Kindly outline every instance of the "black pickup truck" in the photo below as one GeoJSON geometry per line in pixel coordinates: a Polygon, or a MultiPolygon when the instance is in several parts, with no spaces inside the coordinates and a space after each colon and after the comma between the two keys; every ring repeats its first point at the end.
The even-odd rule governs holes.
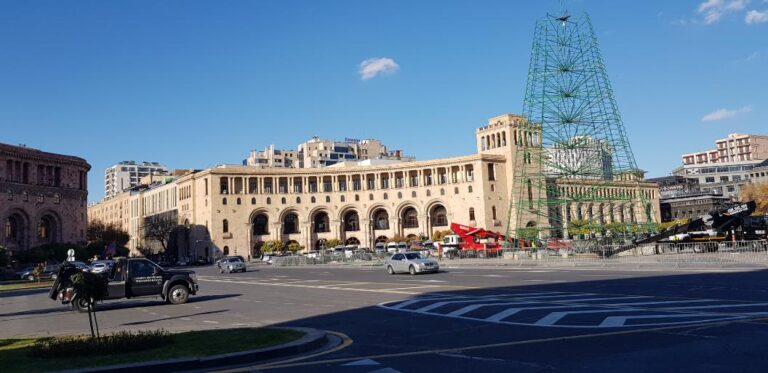
{"type": "MultiPolygon", "coordinates": [[[[171,270],[165,269],[145,258],[117,258],[109,270],[99,274],[99,279],[106,283],[107,294],[103,299],[108,300],[149,296],[159,296],[167,302],[173,304],[182,304],[186,302],[190,294],[197,294],[198,287],[195,272],[183,270],[171,270]]],[[[49,297],[54,300],[59,300],[64,304],[69,304],[79,311],[87,311],[88,301],[78,296],[72,283],[70,277],[81,270],[72,265],[65,263],[61,268],[57,277],[49,293],[49,297]]]]}

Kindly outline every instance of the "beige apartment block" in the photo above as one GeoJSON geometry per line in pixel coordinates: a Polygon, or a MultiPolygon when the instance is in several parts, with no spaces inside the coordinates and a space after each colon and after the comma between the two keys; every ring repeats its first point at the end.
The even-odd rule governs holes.
{"type": "Polygon", "coordinates": [[[714,149],[701,152],[682,154],[683,165],[695,165],[762,160],[768,159],[768,136],[762,135],[754,135],[733,133],[722,139],[715,140],[716,148],[714,149]]]}
{"type": "MultiPolygon", "coordinates": [[[[346,243],[371,248],[396,236],[412,237],[431,236],[435,231],[447,230],[453,222],[505,233],[508,227],[510,213],[517,214],[509,196],[518,196],[522,187],[515,177],[517,149],[521,146],[541,144],[540,127],[527,124],[522,116],[507,114],[489,120],[488,125],[476,130],[477,154],[441,159],[393,163],[347,162],[328,167],[310,169],[294,168],[272,168],[226,165],[188,173],[170,182],[131,195],[131,218],[135,223],[131,235],[140,234],[143,219],[161,214],[167,217],[174,212],[180,228],[174,235],[175,246],[168,248],[175,257],[211,258],[225,254],[252,256],[265,241],[274,240],[299,243],[306,250],[317,249],[325,239],[338,239],[346,243]],[[177,197],[175,206],[167,199],[177,197]],[[156,208],[149,208],[149,204],[157,203],[156,208]]],[[[602,207],[607,221],[644,221],[644,206],[625,206],[619,209],[609,205],[610,193],[643,193],[658,211],[658,188],[656,184],[624,178],[605,187],[606,206],[575,205],[562,213],[587,215],[602,207]]],[[[581,188],[595,187],[596,180],[555,180],[565,196],[579,194],[581,188]]],[[[147,244],[140,239],[132,240],[132,247],[147,244]]],[[[517,228],[514,219],[508,228],[513,231],[517,228]]],[[[661,221],[656,210],[654,221],[661,221]]],[[[537,165],[527,164],[533,170],[537,165]]]]}

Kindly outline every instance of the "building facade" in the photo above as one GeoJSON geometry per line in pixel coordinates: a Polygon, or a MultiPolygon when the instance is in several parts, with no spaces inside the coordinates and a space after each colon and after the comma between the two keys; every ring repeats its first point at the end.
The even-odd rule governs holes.
{"type": "Polygon", "coordinates": [[[297,146],[297,150],[277,150],[273,144],[262,150],[255,150],[251,151],[248,158],[243,161],[243,165],[282,168],[316,168],[329,166],[344,162],[351,162],[367,160],[413,161],[411,157],[404,156],[401,150],[390,150],[378,140],[374,139],[361,140],[348,138],[343,141],[325,140],[318,137],[313,138],[297,146]]]}
{"type": "MultiPolygon", "coordinates": [[[[431,237],[434,232],[448,229],[451,221],[504,233],[508,227],[513,181],[515,147],[529,134],[524,131],[524,118],[513,114],[493,118],[476,132],[477,154],[434,160],[402,162],[343,162],[333,166],[312,169],[292,168],[272,168],[226,165],[188,173],[154,189],[140,190],[131,195],[131,219],[135,219],[137,227],[149,216],[174,210],[180,230],[173,234],[172,252],[178,256],[211,258],[224,254],[251,256],[267,240],[297,242],[307,250],[320,248],[327,239],[338,239],[347,244],[371,248],[394,237],[431,237]],[[174,206],[170,201],[155,209],[148,208],[147,203],[158,203],[174,196],[178,199],[174,206]],[[158,194],[155,201],[150,198],[150,193],[158,194]]],[[[644,193],[653,204],[658,205],[658,186],[653,183],[635,183],[620,180],[601,191],[607,196],[605,205],[578,204],[564,212],[574,217],[591,214],[602,217],[608,222],[641,222],[645,206],[624,206],[620,209],[608,206],[610,196],[626,193],[644,193]]],[[[555,179],[562,196],[577,195],[593,185],[591,180],[555,179]]],[[[130,235],[141,234],[138,227],[130,235]]],[[[657,211],[653,219],[659,222],[657,211]]]]}
{"type": "Polygon", "coordinates": [[[715,163],[728,163],[759,160],[764,160],[768,159],[768,136],[743,134],[729,134],[727,138],[715,140],[716,148],[711,150],[701,152],[682,154],[682,161],[683,165],[707,165],[715,163]]]}
{"type": "Polygon", "coordinates": [[[762,162],[759,160],[749,160],[751,161],[720,162],[713,164],[698,164],[684,165],[673,171],[674,175],[696,180],[699,186],[700,191],[713,194],[726,196],[733,199],[737,199],[742,186],[749,182],[750,175],[754,174],[753,170],[755,166],[762,162]]]}
{"type": "Polygon", "coordinates": [[[168,169],[157,162],[144,162],[138,163],[134,161],[123,161],[110,167],[105,170],[105,198],[111,198],[123,191],[139,185],[142,178],[149,175],[168,175],[168,169]]]}
{"type": "Polygon", "coordinates": [[[0,218],[3,225],[3,232],[0,236],[0,245],[13,252],[49,243],[81,243],[85,241],[87,202],[87,174],[91,166],[82,158],[45,152],[23,146],[0,144],[0,208],[0,218]]]}

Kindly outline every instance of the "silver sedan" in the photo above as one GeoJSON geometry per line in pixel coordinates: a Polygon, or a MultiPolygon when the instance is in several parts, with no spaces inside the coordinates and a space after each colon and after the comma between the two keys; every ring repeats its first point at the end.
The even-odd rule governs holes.
{"type": "Polygon", "coordinates": [[[226,257],[219,262],[220,273],[246,272],[246,264],[238,257],[226,257]]]}
{"type": "Polygon", "coordinates": [[[404,253],[396,253],[386,260],[384,266],[389,274],[402,273],[410,273],[412,276],[418,273],[431,272],[439,272],[439,266],[438,262],[432,259],[423,258],[419,253],[413,252],[406,252],[404,253]]]}

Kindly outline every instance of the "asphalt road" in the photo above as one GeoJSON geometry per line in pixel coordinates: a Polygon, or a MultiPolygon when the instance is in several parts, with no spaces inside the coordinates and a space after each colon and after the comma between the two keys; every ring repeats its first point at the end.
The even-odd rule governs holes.
{"type": "MultiPolygon", "coordinates": [[[[480,371],[484,372],[595,371],[765,371],[768,364],[764,343],[768,340],[768,271],[729,272],[725,271],[697,272],[640,270],[521,268],[452,268],[438,274],[413,276],[405,275],[388,276],[381,268],[277,268],[253,265],[247,273],[221,275],[212,268],[197,268],[201,291],[185,305],[172,306],[153,298],[104,303],[98,315],[102,331],[126,329],[153,329],[184,330],[273,325],[305,326],[337,332],[350,337],[348,347],[299,361],[245,369],[284,372],[339,371],[343,372],[480,371]]],[[[88,319],[47,298],[47,291],[0,292],[0,337],[82,333],[88,331],[88,319]]]]}

